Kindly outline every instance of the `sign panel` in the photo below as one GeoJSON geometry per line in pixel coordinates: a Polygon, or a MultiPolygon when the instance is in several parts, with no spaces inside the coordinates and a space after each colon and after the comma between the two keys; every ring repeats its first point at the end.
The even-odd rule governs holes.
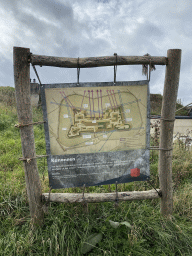
{"type": "Polygon", "coordinates": [[[149,120],[150,109],[149,90],[148,81],[138,81],[136,82],[119,82],[114,85],[113,83],[83,83],[78,86],[75,84],[52,84],[42,85],[41,92],[42,102],[45,124],[46,147],[48,158],[48,166],[50,186],[53,188],[62,188],[83,186],[84,184],[87,186],[110,184],[117,182],[122,183],[139,180],[145,180],[149,175],[149,154],[150,118],[149,120]]]}

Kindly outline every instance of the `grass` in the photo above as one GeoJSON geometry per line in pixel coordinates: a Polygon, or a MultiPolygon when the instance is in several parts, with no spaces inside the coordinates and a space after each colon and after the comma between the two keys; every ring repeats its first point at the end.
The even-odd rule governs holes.
{"type": "MultiPolygon", "coordinates": [[[[192,218],[192,166],[191,153],[178,145],[174,145],[173,158],[174,205],[174,211],[172,219],[168,219],[161,216],[160,211],[160,199],[126,202],[121,202],[117,208],[113,202],[89,204],[87,209],[83,204],[65,204],[53,203],[45,204],[45,209],[47,209],[43,226],[33,230],[31,228],[29,208],[25,185],[25,177],[22,162],[17,159],[22,156],[20,134],[19,130],[13,126],[18,122],[15,107],[0,101],[1,106],[0,111],[0,224],[0,255],[71,255],[82,255],[85,244],[90,243],[90,235],[95,234],[101,234],[101,238],[86,255],[180,255],[192,255],[192,228],[191,224],[192,218]],[[131,225],[120,225],[116,228],[110,225],[111,221],[120,223],[125,222],[131,225]]],[[[37,154],[45,155],[45,142],[43,125],[34,126],[35,144],[37,154]]],[[[154,187],[159,188],[158,175],[158,152],[152,152],[150,160],[151,178],[154,187]]],[[[47,166],[43,158],[37,160],[41,180],[42,184],[43,192],[49,192],[47,166]]],[[[146,182],[134,182],[118,185],[118,191],[127,191],[151,189],[151,186],[146,182]]],[[[109,186],[98,186],[87,188],[85,192],[109,192],[109,186]]],[[[51,192],[77,192],[82,193],[82,188],[72,188],[68,189],[54,190],[51,192]]],[[[34,109],[34,121],[42,120],[42,114],[40,109],[34,109]]],[[[111,185],[111,191],[115,191],[115,185],[111,185]]]]}

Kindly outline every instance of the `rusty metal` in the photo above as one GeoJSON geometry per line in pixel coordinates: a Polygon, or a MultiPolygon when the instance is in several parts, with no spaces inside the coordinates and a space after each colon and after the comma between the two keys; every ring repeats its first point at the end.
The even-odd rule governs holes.
{"type": "Polygon", "coordinates": [[[77,85],[79,85],[80,69],[79,60],[79,56],[77,62],[77,85]]]}
{"type": "Polygon", "coordinates": [[[115,198],[116,203],[117,203],[119,199],[118,200],[118,195],[117,184],[118,182],[116,180],[116,200],[115,198]]]}
{"type": "Polygon", "coordinates": [[[150,182],[149,178],[147,178],[147,182],[151,185],[153,189],[156,189],[155,190],[159,196],[160,197],[162,197],[162,192],[157,190],[156,188],[154,188],[153,184],[150,182]]]}
{"type": "Polygon", "coordinates": [[[116,84],[116,80],[117,66],[117,53],[114,53],[114,56],[116,56],[116,65],[114,65],[114,84],[116,84]]]}
{"type": "Polygon", "coordinates": [[[34,65],[32,64],[34,71],[37,77],[40,84],[40,86],[42,86],[39,76],[36,69],[34,65]]]}
{"type": "Polygon", "coordinates": [[[36,157],[30,158],[24,158],[20,157],[19,160],[23,161],[27,161],[29,163],[32,159],[43,158],[41,157],[46,157],[49,155],[36,155],[36,157]]]}
{"type": "Polygon", "coordinates": [[[15,124],[14,127],[19,128],[31,125],[36,125],[45,123],[45,121],[41,121],[39,122],[35,122],[27,124],[22,124],[18,123],[20,124],[15,124]]]}
{"type": "Polygon", "coordinates": [[[153,150],[159,150],[170,151],[174,149],[172,148],[168,149],[155,147],[151,147],[148,149],[153,150]]]}

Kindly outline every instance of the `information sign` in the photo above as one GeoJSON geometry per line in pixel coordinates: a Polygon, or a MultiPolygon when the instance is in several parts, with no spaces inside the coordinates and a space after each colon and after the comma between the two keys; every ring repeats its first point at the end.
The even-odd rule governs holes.
{"type": "Polygon", "coordinates": [[[42,104],[45,124],[46,147],[48,158],[49,181],[52,188],[60,188],[77,187],[85,185],[88,186],[111,184],[116,182],[120,183],[124,183],[132,181],[146,180],[149,175],[149,155],[150,127],[150,109],[149,88],[148,81],[138,81],[134,82],[118,82],[114,85],[113,83],[83,83],[78,86],[75,84],[48,84],[42,85],[41,90],[42,104]]]}

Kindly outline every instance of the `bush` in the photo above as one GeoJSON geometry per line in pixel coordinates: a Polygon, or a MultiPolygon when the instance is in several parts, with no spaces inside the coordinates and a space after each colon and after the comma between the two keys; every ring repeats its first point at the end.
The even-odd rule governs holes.
{"type": "Polygon", "coordinates": [[[1,102],[7,106],[14,106],[16,105],[15,92],[15,88],[7,86],[8,87],[0,87],[0,102],[1,102]]]}

